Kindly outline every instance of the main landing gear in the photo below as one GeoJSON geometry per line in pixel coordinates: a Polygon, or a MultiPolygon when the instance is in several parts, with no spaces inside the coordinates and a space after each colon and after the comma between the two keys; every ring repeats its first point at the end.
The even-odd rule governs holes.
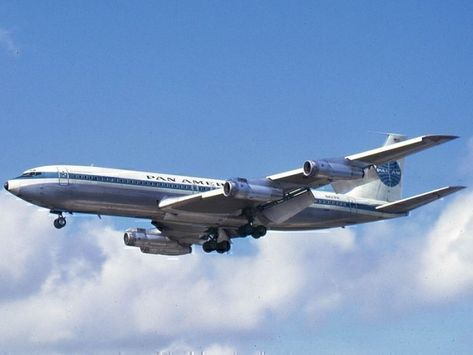
{"type": "Polygon", "coordinates": [[[267,229],[265,226],[261,225],[254,226],[251,222],[242,226],[238,229],[238,233],[242,236],[247,236],[251,235],[253,238],[257,239],[266,235],[267,231],[267,229]]]}
{"type": "MultiPolygon", "coordinates": [[[[209,253],[215,251],[218,253],[222,254],[230,251],[231,247],[230,239],[228,235],[224,229],[213,229],[209,231],[208,240],[203,243],[202,247],[204,252],[209,253]]],[[[254,226],[251,222],[242,226],[238,230],[238,235],[245,237],[250,235],[254,238],[257,239],[264,236],[266,234],[267,230],[265,226],[261,225],[254,226]]]]}
{"type": "Polygon", "coordinates": [[[228,235],[225,230],[221,229],[216,230],[212,228],[209,232],[207,241],[203,243],[202,247],[204,252],[209,253],[215,251],[218,253],[222,254],[230,251],[231,247],[230,239],[228,235]]]}
{"type": "Polygon", "coordinates": [[[231,246],[230,241],[226,240],[226,241],[217,242],[217,239],[213,238],[212,238],[205,242],[204,243],[202,247],[203,247],[204,252],[209,253],[215,251],[218,253],[222,254],[228,252],[231,248],[231,246]]]}
{"type": "Polygon", "coordinates": [[[55,212],[51,211],[51,213],[54,213],[58,215],[58,216],[54,221],[53,223],[55,228],[60,229],[64,228],[66,225],[66,219],[63,215],[62,212],[55,212]]]}
{"type": "Polygon", "coordinates": [[[267,231],[266,227],[262,225],[255,225],[254,222],[254,217],[255,213],[254,210],[248,208],[243,210],[243,215],[248,219],[248,223],[242,226],[238,229],[238,232],[240,236],[247,236],[251,235],[253,238],[257,239],[266,235],[267,231]]]}
{"type": "MultiPolygon", "coordinates": [[[[202,246],[204,252],[209,253],[215,251],[221,254],[228,252],[231,248],[230,237],[225,229],[221,228],[211,228],[208,232],[207,239],[202,246]]],[[[238,228],[237,235],[241,237],[245,237],[250,235],[254,238],[257,239],[266,235],[268,229],[263,225],[254,225],[254,215],[250,210],[246,210],[242,213],[248,218],[248,223],[238,228]]]]}

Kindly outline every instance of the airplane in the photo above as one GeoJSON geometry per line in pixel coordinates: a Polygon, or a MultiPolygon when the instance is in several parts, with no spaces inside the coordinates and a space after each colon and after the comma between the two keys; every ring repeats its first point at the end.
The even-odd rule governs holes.
{"type": "Polygon", "coordinates": [[[130,217],[150,220],[154,228],[131,228],[126,230],[123,237],[125,245],[137,247],[144,253],[166,255],[184,255],[192,252],[192,245],[201,245],[204,252],[226,253],[230,251],[232,238],[252,236],[257,239],[264,236],[268,230],[283,231],[296,231],[332,228],[407,216],[411,210],[463,189],[465,186],[447,186],[407,198],[401,198],[401,192],[404,158],[409,155],[458,138],[450,135],[425,135],[410,139],[400,134],[388,134],[384,146],[363,152],[338,158],[307,160],[299,168],[257,179],[236,178],[224,180],[85,166],[62,165],[44,166],[27,170],[18,177],[5,182],[4,189],[29,203],[49,209],[51,213],[57,215],[53,225],[60,230],[67,224],[64,214],[80,213],[130,217]],[[333,192],[317,190],[328,185],[332,186],[333,192]]]}

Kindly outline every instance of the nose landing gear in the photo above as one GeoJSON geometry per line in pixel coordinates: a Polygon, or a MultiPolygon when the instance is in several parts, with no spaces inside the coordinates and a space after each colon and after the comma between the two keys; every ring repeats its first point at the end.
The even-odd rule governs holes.
{"type": "Polygon", "coordinates": [[[57,214],[58,216],[54,221],[53,223],[55,228],[60,229],[64,228],[66,225],[66,219],[63,215],[62,212],[50,211],[50,213],[57,214]]]}
{"type": "Polygon", "coordinates": [[[58,229],[60,229],[66,226],[66,218],[62,216],[60,216],[54,220],[54,227],[58,229]]]}

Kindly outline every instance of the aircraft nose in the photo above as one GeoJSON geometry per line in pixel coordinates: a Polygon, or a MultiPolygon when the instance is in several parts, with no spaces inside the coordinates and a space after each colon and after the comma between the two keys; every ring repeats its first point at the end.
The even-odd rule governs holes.
{"type": "Polygon", "coordinates": [[[5,191],[6,189],[8,192],[9,188],[9,184],[7,180],[4,184],[5,191]]]}

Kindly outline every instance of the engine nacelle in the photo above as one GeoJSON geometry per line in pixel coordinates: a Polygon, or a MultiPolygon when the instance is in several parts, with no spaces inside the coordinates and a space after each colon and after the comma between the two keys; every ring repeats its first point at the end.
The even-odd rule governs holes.
{"type": "Polygon", "coordinates": [[[143,253],[159,254],[164,255],[182,255],[191,253],[193,249],[188,245],[183,245],[176,242],[161,234],[157,229],[132,228],[127,230],[124,235],[124,241],[125,245],[139,247],[143,253]]]}
{"type": "Polygon", "coordinates": [[[249,183],[247,179],[241,178],[227,180],[224,185],[224,195],[227,197],[231,197],[239,199],[245,199],[257,201],[272,201],[277,200],[282,198],[284,194],[282,189],[275,188],[268,186],[251,183],[249,183]]]}
{"type": "Polygon", "coordinates": [[[349,165],[342,162],[334,162],[326,160],[308,160],[304,163],[303,168],[304,176],[309,177],[318,177],[330,179],[348,180],[353,179],[364,178],[364,170],[361,168],[349,165]]]}

